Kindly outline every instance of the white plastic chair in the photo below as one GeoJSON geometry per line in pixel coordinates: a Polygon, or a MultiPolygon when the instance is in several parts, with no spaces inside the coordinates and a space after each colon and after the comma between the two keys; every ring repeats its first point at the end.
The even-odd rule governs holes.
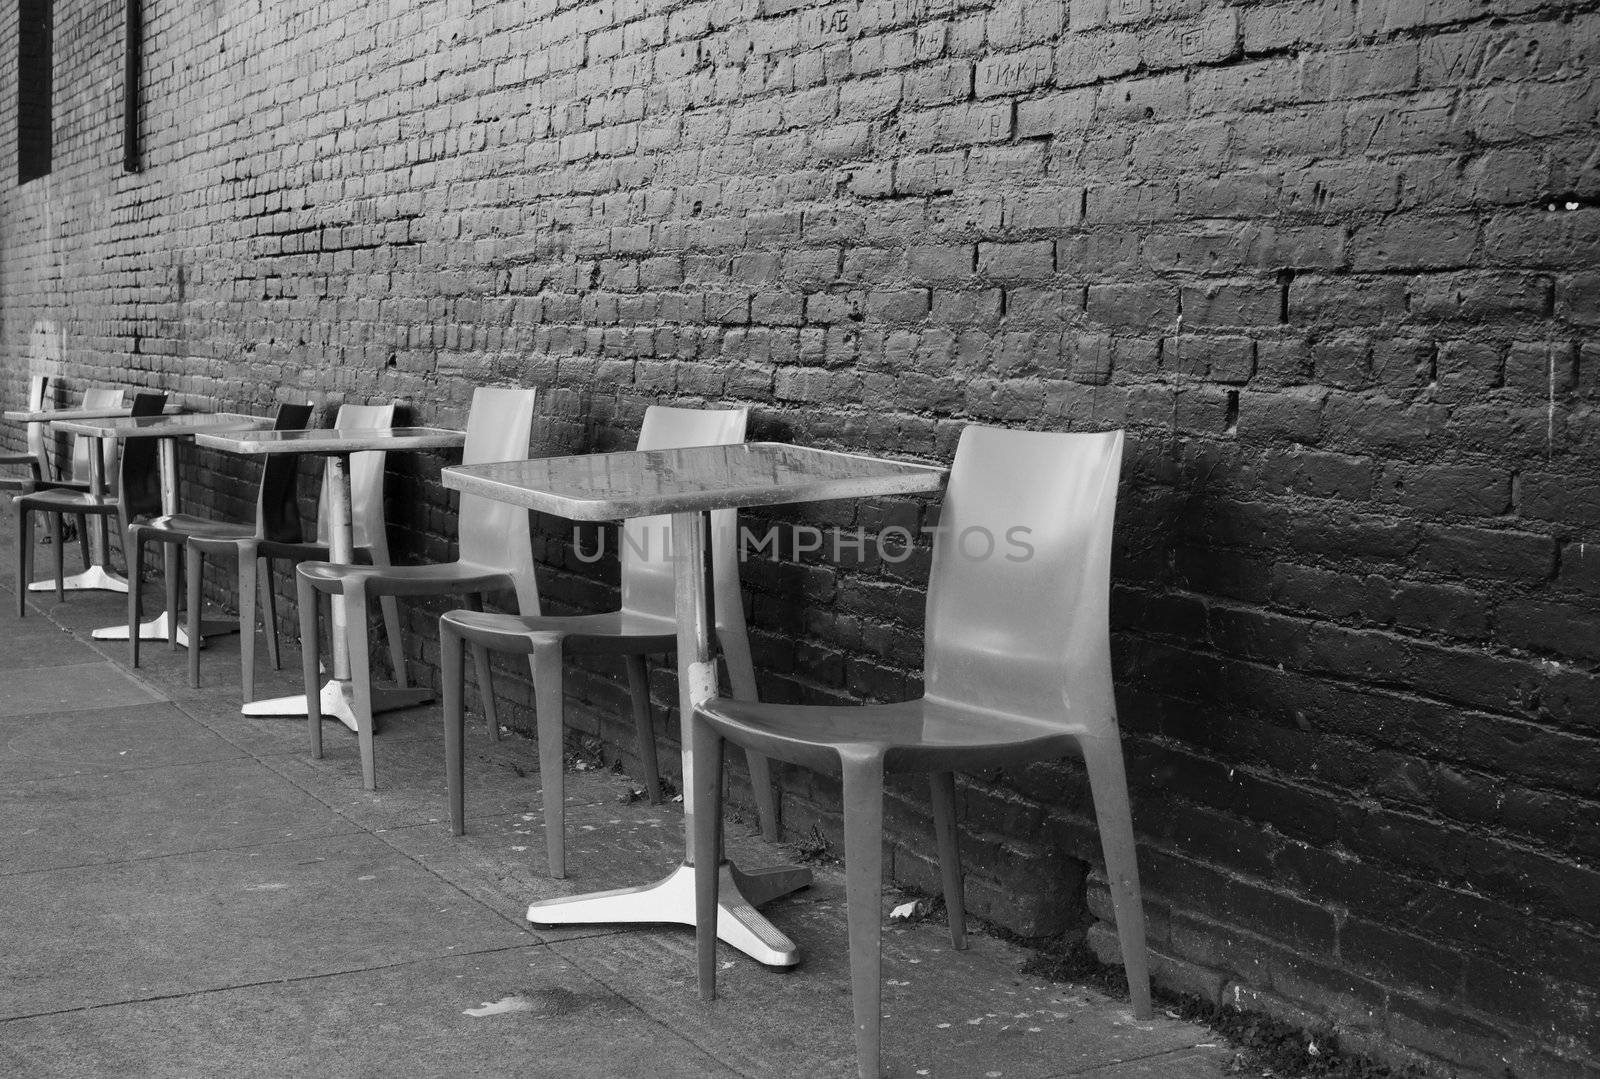
{"type": "MultiPolygon", "coordinates": [[[[842,774],[850,959],[859,1075],[866,1079],[879,1076],[881,1000],[880,959],[883,788],[886,771],[929,772],[945,899],[954,947],[966,946],[954,802],[954,770],[978,770],[1080,752],[1087,767],[1134,1012],[1141,1019],[1151,1014],[1145,933],[1127,788],[1113,695],[1108,621],[1111,538],[1123,436],[1120,430],[1102,434],[1055,434],[968,427],[959,443],[935,541],[926,608],[925,695],[895,704],[838,707],[760,704],[715,697],[697,709],[691,725],[696,771],[693,790],[694,850],[705,852],[721,849],[721,746],[724,739],[782,760],[842,774]]],[[[715,997],[718,858],[696,859],[699,987],[705,1000],[715,997]]]]}
{"type": "MultiPolygon", "coordinates": [[[[258,592],[269,660],[275,670],[282,667],[277,635],[275,594],[272,585],[273,561],[286,559],[291,565],[330,557],[328,487],[324,481],[319,498],[315,541],[301,540],[299,516],[273,524],[265,515],[257,515],[260,526],[252,535],[221,539],[194,537],[189,544],[189,572],[193,583],[199,579],[203,556],[232,557],[236,562],[241,642],[241,692],[244,703],[254,701],[256,596],[258,592]],[[265,573],[259,570],[264,559],[265,573]]],[[[356,555],[375,566],[390,566],[383,499],[383,479],[387,455],[382,450],[352,453],[349,468],[353,542],[356,555]]],[[[341,431],[392,427],[394,403],[375,405],[341,405],[333,427],[341,431]]],[[[392,666],[404,684],[404,658],[397,599],[391,595],[379,596],[392,666]]],[[[191,582],[187,618],[191,638],[200,629],[199,587],[191,582]]],[[[190,685],[199,687],[199,653],[192,649],[189,658],[190,685]]]]}
{"type": "MultiPolygon", "coordinates": [[[[484,649],[529,655],[533,671],[548,861],[551,876],[564,877],[564,674],[565,657],[582,654],[622,655],[627,672],[646,787],[653,802],[661,800],[645,656],[673,652],[676,646],[673,568],[668,549],[669,517],[657,516],[626,521],[621,541],[621,607],[615,611],[574,616],[526,617],[462,610],[447,611],[440,624],[448,789],[453,832],[465,833],[463,762],[463,645],[470,641],[476,656],[484,649]]],[[[712,514],[713,568],[717,631],[736,699],[756,701],[757,693],[739,582],[735,510],[712,514]]],[[[704,410],[651,406],[646,412],[637,446],[641,451],[743,442],[747,416],[745,409],[704,410]]],[[[748,762],[764,829],[776,839],[776,804],[768,760],[752,753],[748,762]]],[[[480,682],[480,696],[492,697],[492,688],[480,682]]],[[[480,658],[478,671],[488,669],[480,658]]]]}
{"type": "MultiPolygon", "coordinates": [[[[113,463],[103,475],[117,478],[96,496],[88,479],[78,482],[78,475],[88,476],[95,439],[79,436],[74,447],[74,480],[65,482],[42,481],[38,490],[17,496],[13,501],[18,521],[18,616],[25,615],[27,590],[33,572],[33,512],[49,513],[54,557],[54,573],[58,602],[64,600],[64,558],[61,517],[78,517],[80,539],[84,540],[85,567],[90,563],[86,540],[88,516],[98,517],[102,527],[102,544],[108,542],[106,523],[114,517],[121,537],[134,519],[160,513],[161,503],[155,439],[136,439],[120,451],[118,440],[105,439],[102,455],[113,463]]],[[[165,410],[165,393],[137,393],[131,408],[131,416],[158,416],[165,410]]],[[[122,390],[87,391],[83,407],[114,407],[121,404],[122,390]]]]}
{"type": "MultiPolygon", "coordinates": [[[[15,466],[28,468],[29,472],[26,476],[0,476],[0,489],[23,492],[35,489],[41,481],[51,478],[51,468],[45,444],[44,423],[27,423],[25,433],[27,449],[22,453],[0,453],[0,466],[15,466]]],[[[44,411],[49,398],[50,388],[47,376],[30,377],[26,410],[32,412],[44,411]]]]}
{"type": "MultiPolygon", "coordinates": [[[[90,485],[90,456],[93,439],[73,435],[69,476],[52,479],[45,424],[29,424],[27,457],[39,460],[42,474],[0,479],[0,489],[10,489],[22,494],[44,489],[61,489],[88,492],[90,485]]],[[[85,390],[81,403],[83,409],[117,408],[123,404],[124,390],[100,388],[85,390]]],[[[44,376],[36,376],[30,384],[30,410],[41,411],[48,407],[51,397],[48,381],[44,376]]],[[[102,448],[103,474],[108,485],[114,484],[119,443],[106,439],[102,448]]],[[[76,532],[84,566],[90,565],[91,557],[85,516],[76,517],[76,532]]]]}
{"type": "MultiPolygon", "coordinates": [[[[198,686],[198,656],[201,645],[201,631],[198,618],[201,569],[201,558],[191,544],[200,539],[222,542],[272,527],[299,529],[299,522],[294,497],[294,479],[298,464],[294,457],[269,458],[261,469],[255,518],[253,522],[238,522],[185,513],[172,513],[128,525],[123,543],[129,570],[127,618],[130,664],[136,668],[140,665],[143,563],[146,543],[156,542],[162,546],[169,644],[176,648],[178,635],[178,574],[176,552],[188,550],[189,667],[191,684],[198,686]]],[[[274,428],[280,430],[303,430],[314,410],[311,404],[281,403],[277,409],[274,428]]],[[[248,624],[241,609],[241,630],[248,624]]]]}
{"type": "MultiPolygon", "coordinates": [[[[366,790],[376,787],[367,621],[369,597],[462,594],[481,607],[482,595],[514,588],[520,611],[538,614],[539,606],[527,510],[464,493],[459,500],[459,558],[456,562],[406,566],[362,566],[313,561],[300,563],[296,576],[308,716],[314,756],[322,756],[318,677],[320,659],[316,628],[318,592],[344,596],[347,604],[347,634],[357,731],[366,790]]],[[[526,459],[529,451],[536,390],[479,387],[474,393],[463,450],[463,464],[526,459]]],[[[485,704],[497,732],[491,701],[485,704]]]]}

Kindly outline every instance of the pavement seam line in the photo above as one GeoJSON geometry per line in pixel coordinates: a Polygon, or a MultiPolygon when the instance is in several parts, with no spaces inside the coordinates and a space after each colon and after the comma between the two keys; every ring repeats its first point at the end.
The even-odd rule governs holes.
{"type": "MultiPolygon", "coordinates": [[[[5,1017],[0,1019],[0,1024],[155,1002],[184,999],[272,985],[289,985],[359,974],[398,969],[451,958],[489,955],[534,948],[548,948],[548,942],[532,940],[524,943],[467,951],[454,951],[439,955],[419,957],[402,961],[299,976],[265,979],[197,990],[153,995],[5,1017]]],[[[571,960],[562,957],[562,961],[571,965],[571,960]]]]}
{"type": "Polygon", "coordinates": [[[177,857],[188,857],[216,853],[229,853],[309,839],[333,839],[371,833],[366,833],[358,827],[352,825],[353,831],[309,834],[301,837],[269,839],[257,842],[169,851],[139,856],[12,871],[0,871],[0,879],[17,879],[36,874],[126,865],[132,866],[177,857]]]}
{"type": "Polygon", "coordinates": [[[1062,1072],[1054,1072],[1038,1077],[1038,1079],[1075,1079],[1087,1075],[1092,1075],[1097,1071],[1122,1068],[1140,1063],[1197,1051],[1199,1046],[1182,1047],[1123,1057],[1109,1064],[1099,1064],[1080,1069],[1062,1072]]]}

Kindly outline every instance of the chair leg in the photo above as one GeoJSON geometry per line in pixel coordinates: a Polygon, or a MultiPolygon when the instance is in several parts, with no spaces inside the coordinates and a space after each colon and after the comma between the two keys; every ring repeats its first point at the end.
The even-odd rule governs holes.
{"type": "Polygon", "coordinates": [[[847,912],[852,992],[859,1075],[862,1079],[879,1079],[881,1036],[881,921],[883,772],[881,756],[866,754],[842,754],[847,912]]]}
{"type": "Polygon", "coordinates": [[[1125,769],[1120,741],[1115,735],[1081,743],[1091,788],[1123,959],[1135,1018],[1150,1019],[1152,1008],[1144,918],[1125,769]]]}
{"type": "Polygon", "coordinates": [[[629,686],[635,725],[637,744],[647,792],[652,804],[659,804],[661,800],[658,760],[654,735],[651,703],[649,694],[648,673],[645,657],[641,655],[626,655],[624,661],[629,686]]]}
{"type": "Polygon", "coordinates": [[[530,658],[533,667],[537,732],[549,870],[552,877],[565,878],[564,844],[564,697],[562,648],[559,643],[536,646],[530,658]]]}
{"type": "Polygon", "coordinates": [[[930,773],[932,804],[944,896],[953,947],[960,951],[967,947],[964,914],[964,902],[961,865],[956,824],[954,774],[950,772],[930,773]]]}
{"type": "Polygon", "coordinates": [[[89,543],[88,530],[88,518],[84,515],[78,515],[76,522],[76,530],[83,566],[86,571],[92,564],[92,557],[89,543]]]}
{"type": "MultiPolygon", "coordinates": [[[[198,688],[200,684],[200,651],[203,641],[203,589],[201,584],[204,562],[203,552],[194,547],[186,547],[184,556],[185,580],[185,630],[188,641],[187,667],[191,687],[198,688]]],[[[170,616],[175,627],[176,621],[176,612],[174,608],[170,616]]]]}
{"type": "MultiPolygon", "coordinates": [[[[396,686],[403,688],[408,686],[404,646],[397,596],[387,595],[380,598],[385,630],[396,686]]],[[[383,528],[379,527],[375,536],[371,537],[371,554],[373,566],[386,567],[392,564],[383,528]]]]}
{"type": "Polygon", "coordinates": [[[716,955],[722,831],[723,739],[717,730],[698,716],[690,718],[692,747],[691,758],[696,764],[686,807],[692,817],[696,913],[697,972],[700,998],[708,1002],[716,997],[716,955]]]}
{"type": "Polygon", "coordinates": [[[31,513],[19,503],[16,507],[17,531],[17,575],[16,588],[18,617],[25,617],[28,586],[31,581],[33,569],[33,523],[31,513]]]}
{"type": "Polygon", "coordinates": [[[379,600],[382,613],[394,679],[397,686],[404,688],[408,686],[405,653],[397,597],[392,595],[383,595],[379,600]]]}
{"type": "Polygon", "coordinates": [[[459,836],[464,834],[464,764],[463,759],[464,703],[463,638],[441,619],[440,631],[441,673],[447,780],[447,796],[451,817],[452,834],[459,836]]]}
{"type": "Polygon", "coordinates": [[[780,834],[778,800],[774,786],[770,760],[750,750],[746,750],[746,759],[756,803],[762,835],[769,842],[779,842],[780,834]]]}
{"type": "MultiPolygon", "coordinates": [[[[254,681],[258,585],[257,580],[258,567],[256,558],[247,551],[240,550],[236,572],[236,584],[238,599],[238,625],[240,636],[240,650],[241,692],[246,703],[254,699],[254,681]]],[[[199,668],[196,661],[195,672],[199,668]]]]}
{"type": "Polygon", "coordinates": [[[266,640],[269,660],[274,670],[281,670],[281,657],[277,629],[276,595],[274,585],[274,567],[272,558],[263,557],[259,560],[247,550],[241,550],[241,560],[248,556],[257,569],[262,615],[262,626],[266,640]]]}
{"type": "Polygon", "coordinates": [[[313,757],[320,759],[323,755],[320,706],[318,622],[317,593],[311,582],[296,572],[297,603],[300,626],[303,678],[309,728],[310,748],[313,757]]]}
{"type": "Polygon", "coordinates": [[[130,664],[134,668],[138,668],[140,663],[140,636],[138,628],[142,617],[142,567],[143,537],[137,528],[130,528],[124,538],[124,549],[128,564],[128,578],[127,622],[130,664]]]}
{"type": "Polygon", "coordinates": [[[57,602],[65,602],[64,577],[64,552],[62,548],[63,515],[53,512],[50,516],[50,532],[57,602]]]}
{"type": "Polygon", "coordinates": [[[368,620],[368,594],[364,583],[356,579],[345,586],[347,650],[349,654],[350,680],[363,778],[363,788],[370,791],[375,789],[375,753],[368,620]]]}
{"type": "MultiPolygon", "coordinates": [[[[495,701],[489,652],[488,647],[474,642],[471,647],[481,704],[492,740],[500,741],[500,729],[495,701]]],[[[483,597],[478,594],[470,594],[465,597],[468,609],[479,612],[483,611],[483,597]]]]}
{"type": "MultiPolygon", "coordinates": [[[[162,548],[169,649],[176,650],[178,646],[178,617],[180,593],[180,581],[185,573],[182,567],[181,546],[168,542],[162,542],[162,548]]],[[[199,574],[197,567],[190,575],[191,585],[198,603],[202,599],[199,574]]],[[[192,653],[197,652],[203,643],[197,635],[190,638],[188,647],[192,653]]]]}
{"type": "Polygon", "coordinates": [[[474,644],[472,648],[474,667],[482,706],[484,711],[486,724],[492,741],[500,741],[501,737],[497,708],[495,700],[489,649],[485,646],[474,644]]]}
{"type": "MultiPolygon", "coordinates": [[[[101,514],[96,516],[101,536],[101,548],[109,568],[110,564],[111,534],[111,523],[109,515],[101,514]]],[[[86,532],[88,524],[88,518],[86,515],[82,522],[86,532]]],[[[125,561],[128,552],[123,551],[125,561]]],[[[85,566],[86,570],[88,566],[87,560],[85,566]]]]}
{"type": "MultiPolygon", "coordinates": [[[[745,753],[763,838],[772,843],[779,840],[779,804],[773,781],[770,760],[746,748],[745,753]]],[[[717,637],[724,655],[733,692],[735,700],[755,702],[759,699],[748,637],[744,633],[731,632],[717,637]]]]}

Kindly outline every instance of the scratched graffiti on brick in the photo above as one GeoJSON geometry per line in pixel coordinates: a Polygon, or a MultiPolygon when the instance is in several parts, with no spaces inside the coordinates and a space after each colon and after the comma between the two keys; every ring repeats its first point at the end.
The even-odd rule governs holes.
{"type": "Polygon", "coordinates": [[[893,24],[916,23],[929,19],[947,16],[956,10],[956,0],[894,0],[891,11],[891,20],[893,24]]]}
{"type": "Polygon", "coordinates": [[[1007,137],[1010,130],[1010,121],[1009,112],[993,109],[973,109],[971,115],[971,130],[975,139],[979,141],[990,141],[1007,137]]]}
{"type": "Polygon", "coordinates": [[[1108,21],[1114,23],[1128,23],[1140,21],[1149,17],[1152,12],[1152,0],[1110,0],[1107,11],[1108,21]]]}
{"type": "Polygon", "coordinates": [[[1006,56],[990,58],[978,64],[976,75],[976,92],[981,96],[1025,91],[1048,82],[1053,75],[1054,59],[1052,50],[1046,47],[1006,56]]]}
{"type": "Polygon", "coordinates": [[[859,30],[857,5],[852,3],[834,5],[804,13],[799,16],[802,35],[813,40],[833,40],[846,39],[855,35],[859,30]]]}

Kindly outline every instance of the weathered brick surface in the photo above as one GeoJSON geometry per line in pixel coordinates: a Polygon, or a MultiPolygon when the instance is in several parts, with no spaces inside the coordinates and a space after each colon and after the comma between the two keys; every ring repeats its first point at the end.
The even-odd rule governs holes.
{"type": "MultiPolygon", "coordinates": [[[[1352,1044],[1472,1072],[1567,1076],[1600,1067],[1600,620],[1599,382],[1600,266],[1600,9],[1593,0],[1285,0],[672,0],[146,5],[142,174],[121,172],[121,4],[56,0],[53,171],[26,185],[0,178],[0,360],[12,402],[29,370],[199,395],[227,408],[399,398],[412,422],[458,424],[476,382],[539,385],[544,453],[626,447],[649,401],[740,401],[753,407],[753,436],[945,460],[963,423],[1130,431],[1116,563],[1115,654],[1158,970],[1166,982],[1339,1027],[1352,1044]]],[[[882,700],[918,691],[925,544],[894,561],[867,551],[792,551],[744,567],[754,649],[771,700],[882,700]]],[[[962,806],[973,909],[1024,934],[1074,933],[1107,914],[1080,770],[1053,764],[963,781],[962,806]]],[[[448,558],[454,520],[431,454],[391,462],[390,509],[400,559],[448,558]]],[[[560,522],[536,521],[548,607],[591,608],[614,595],[615,561],[585,564],[560,522]]],[[[778,509],[749,522],[916,531],[932,511],[915,500],[778,509]]],[[[931,888],[924,793],[906,786],[890,806],[892,871],[931,888]]],[[[630,757],[617,672],[597,663],[572,683],[591,705],[578,720],[630,757]]],[[[786,769],[786,825],[838,838],[837,784],[786,769]]],[[[250,469],[199,454],[191,500],[216,512],[249,512],[250,469]]],[[[411,676],[436,678],[435,603],[409,612],[411,676]]],[[[527,686],[506,663],[506,715],[527,726],[527,686]]],[[[17,0],[0,4],[0,56],[17,56],[17,0]]],[[[16,112],[0,109],[0,143],[16,147],[16,112]]],[[[17,70],[5,65],[0,98],[17,99],[17,70]]],[[[657,701],[673,700],[670,672],[656,672],[657,701]]]]}

